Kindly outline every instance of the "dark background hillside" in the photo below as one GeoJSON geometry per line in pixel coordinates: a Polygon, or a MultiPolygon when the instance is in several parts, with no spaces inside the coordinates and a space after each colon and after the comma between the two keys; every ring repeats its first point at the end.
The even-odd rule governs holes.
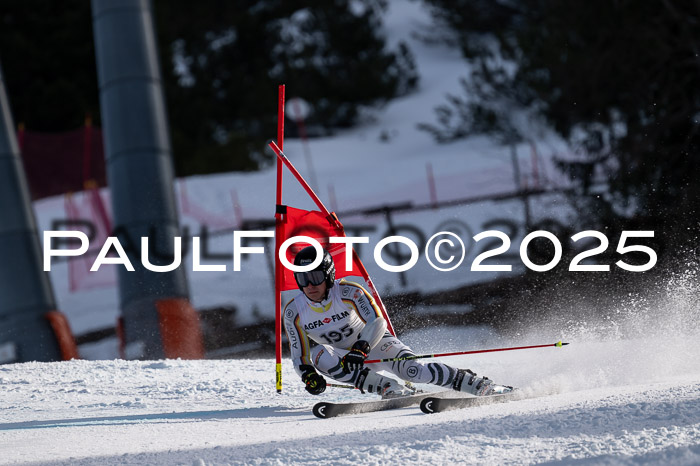
{"type": "MultiPolygon", "coordinates": [[[[307,123],[311,134],[325,134],[357,123],[359,107],[376,105],[408,92],[416,85],[417,79],[409,50],[401,44],[396,50],[388,50],[381,32],[381,15],[386,2],[373,0],[328,2],[274,1],[256,2],[234,1],[199,2],[154,0],[153,5],[163,79],[168,107],[176,171],[179,176],[227,171],[256,170],[269,161],[262,149],[270,135],[276,134],[276,86],[282,82],[315,108],[307,123]]],[[[68,131],[83,126],[86,115],[91,115],[97,127],[100,119],[90,3],[82,0],[68,0],[60,3],[29,0],[25,2],[1,2],[0,7],[0,55],[15,120],[29,131],[68,131]]],[[[295,128],[289,128],[289,137],[293,137],[295,128]]]]}
{"type": "MultiPolygon", "coordinates": [[[[700,9],[694,1],[635,2],[628,0],[564,3],[553,0],[425,0],[437,23],[424,40],[456,43],[475,70],[464,81],[463,90],[425,110],[425,124],[420,127],[444,142],[477,134],[488,134],[506,143],[527,139],[512,116],[524,112],[530,119],[543,121],[569,141],[576,158],[561,161],[561,167],[577,184],[576,201],[591,228],[664,229],[658,241],[678,248],[695,248],[700,194],[698,153],[700,138],[700,9]]],[[[274,89],[282,82],[314,107],[307,126],[312,137],[357,124],[363,107],[377,105],[413,90],[420,82],[407,46],[387,47],[382,30],[382,17],[387,1],[218,1],[198,2],[153,0],[177,176],[258,169],[270,162],[263,143],[275,134],[276,104],[274,89]]],[[[100,127],[90,2],[74,0],[50,1],[0,2],[0,55],[15,121],[33,132],[67,132],[83,126],[87,115],[100,127]]],[[[295,125],[289,125],[287,137],[294,137],[295,125]]]]}

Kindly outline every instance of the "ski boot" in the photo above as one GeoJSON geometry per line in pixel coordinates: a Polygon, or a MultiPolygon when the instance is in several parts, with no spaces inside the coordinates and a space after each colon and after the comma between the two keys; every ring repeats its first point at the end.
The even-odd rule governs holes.
{"type": "Polygon", "coordinates": [[[452,388],[457,391],[470,394],[476,396],[485,396],[508,393],[514,390],[513,387],[496,384],[491,380],[486,377],[478,377],[477,374],[468,369],[458,369],[457,373],[453,382],[452,388]]]}
{"type": "Polygon", "coordinates": [[[363,393],[367,392],[379,394],[384,399],[395,398],[410,395],[416,393],[416,389],[402,384],[396,380],[371,371],[367,367],[359,373],[355,386],[363,393]]]}

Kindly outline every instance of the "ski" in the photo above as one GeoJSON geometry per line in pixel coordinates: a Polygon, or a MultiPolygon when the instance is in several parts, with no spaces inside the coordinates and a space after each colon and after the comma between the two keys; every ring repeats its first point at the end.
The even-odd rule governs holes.
{"type": "Polygon", "coordinates": [[[507,402],[517,398],[513,395],[517,393],[512,392],[508,393],[474,397],[466,397],[446,398],[430,396],[424,397],[420,402],[420,408],[423,413],[429,414],[471,407],[482,406],[496,403],[507,402]]]}
{"type": "Polygon", "coordinates": [[[431,393],[423,393],[382,400],[372,401],[366,401],[342,403],[320,402],[314,405],[312,411],[315,416],[323,419],[346,415],[397,409],[416,405],[426,398],[435,399],[439,399],[441,391],[431,393]]]}

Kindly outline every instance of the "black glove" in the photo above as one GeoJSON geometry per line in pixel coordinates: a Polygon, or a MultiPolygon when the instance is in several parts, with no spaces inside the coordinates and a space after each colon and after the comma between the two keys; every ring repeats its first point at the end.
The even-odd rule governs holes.
{"type": "Polygon", "coordinates": [[[313,395],[318,395],[324,392],[326,388],[326,382],[324,378],[315,371],[310,365],[305,365],[301,366],[302,372],[302,381],[304,382],[306,390],[313,395]]]}
{"type": "Polygon", "coordinates": [[[350,373],[363,368],[365,359],[366,359],[371,349],[369,343],[363,340],[358,340],[352,347],[349,353],[344,356],[341,361],[341,365],[346,373],[350,373]]]}

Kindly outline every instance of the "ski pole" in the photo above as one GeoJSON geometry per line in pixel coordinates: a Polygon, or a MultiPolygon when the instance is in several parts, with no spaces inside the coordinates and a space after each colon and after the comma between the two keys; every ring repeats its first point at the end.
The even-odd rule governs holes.
{"type": "Polygon", "coordinates": [[[329,387],[337,388],[352,389],[356,389],[356,387],[352,385],[338,384],[331,383],[327,383],[326,386],[329,387]]]}
{"type": "Polygon", "coordinates": [[[463,355],[481,353],[527,349],[550,347],[561,347],[570,343],[562,343],[560,340],[559,342],[552,344],[539,345],[516,347],[503,348],[480,350],[445,353],[433,354],[417,355],[402,357],[382,359],[364,361],[365,364],[372,363],[390,362],[406,360],[410,360],[426,358],[444,357],[448,356],[463,355]]]}

